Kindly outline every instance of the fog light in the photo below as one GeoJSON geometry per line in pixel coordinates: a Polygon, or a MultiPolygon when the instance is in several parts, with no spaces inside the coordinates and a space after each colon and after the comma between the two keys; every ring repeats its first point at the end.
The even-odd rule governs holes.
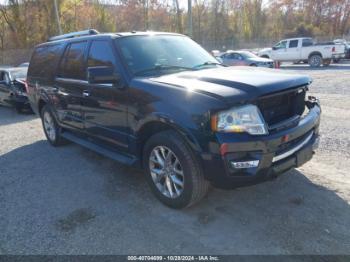
{"type": "Polygon", "coordinates": [[[259,164],[259,160],[255,160],[253,161],[236,162],[231,161],[232,168],[233,167],[237,169],[252,168],[253,168],[257,167],[259,164]]]}

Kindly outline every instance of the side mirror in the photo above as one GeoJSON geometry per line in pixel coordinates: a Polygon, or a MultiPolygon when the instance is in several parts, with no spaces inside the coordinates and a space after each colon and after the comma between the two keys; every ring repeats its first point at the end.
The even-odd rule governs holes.
{"type": "Polygon", "coordinates": [[[120,79],[120,76],[116,73],[114,71],[113,67],[103,66],[99,66],[97,67],[88,67],[87,70],[87,77],[89,84],[113,84],[117,83],[120,79]]]}
{"type": "Polygon", "coordinates": [[[273,45],[272,50],[277,50],[277,48],[278,47],[274,46],[273,45]]]}

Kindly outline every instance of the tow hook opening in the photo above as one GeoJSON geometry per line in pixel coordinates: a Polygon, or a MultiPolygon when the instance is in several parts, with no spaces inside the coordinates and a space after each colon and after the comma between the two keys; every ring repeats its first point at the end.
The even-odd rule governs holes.
{"type": "Polygon", "coordinates": [[[308,109],[310,109],[314,107],[315,105],[319,105],[320,103],[318,99],[316,97],[312,96],[308,96],[308,100],[306,101],[305,102],[306,105],[308,109]]]}

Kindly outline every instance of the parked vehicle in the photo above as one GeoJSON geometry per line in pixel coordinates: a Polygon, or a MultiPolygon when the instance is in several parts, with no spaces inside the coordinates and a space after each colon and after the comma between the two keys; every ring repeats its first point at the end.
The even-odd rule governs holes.
{"type": "Polygon", "coordinates": [[[295,38],[291,39],[286,39],[281,41],[275,45],[271,48],[266,48],[260,51],[259,51],[258,55],[261,57],[270,58],[276,61],[282,62],[291,61],[289,62],[300,61],[307,61],[311,67],[318,67],[322,65],[327,66],[330,64],[332,59],[336,59],[341,58],[345,56],[345,51],[344,46],[340,45],[330,44],[314,44],[312,38],[295,38]]]}
{"type": "Polygon", "coordinates": [[[24,62],[18,65],[16,66],[19,67],[28,67],[29,66],[29,62],[24,62]]]}
{"type": "MultiPolygon", "coordinates": [[[[343,58],[347,59],[350,59],[350,44],[344,39],[335,39],[334,42],[335,44],[339,44],[344,46],[345,50],[345,57],[343,58]]],[[[340,59],[336,59],[335,62],[339,62],[340,59]]]]}
{"type": "Polygon", "coordinates": [[[186,36],[170,33],[140,32],[100,34],[90,30],[55,37],[36,47],[29,66],[28,79],[29,96],[32,107],[41,117],[46,138],[54,146],[61,145],[65,139],[72,141],[125,164],[144,168],[147,180],[154,194],[161,201],[172,208],[183,208],[196,203],[206,195],[210,183],[217,187],[230,188],[258,183],[272,178],[311,159],[319,138],[320,107],[316,98],[306,95],[311,78],[249,67],[224,67],[196,43],[186,36]]]}
{"type": "Polygon", "coordinates": [[[211,52],[212,56],[216,57],[216,58],[220,56],[221,54],[222,53],[218,50],[212,50],[211,52]]]}
{"type": "Polygon", "coordinates": [[[223,64],[229,66],[249,66],[264,67],[273,68],[273,60],[265,58],[262,58],[248,51],[227,51],[227,52],[221,55],[219,61],[222,61],[223,64]]]}
{"type": "Polygon", "coordinates": [[[27,96],[25,85],[26,84],[27,68],[13,67],[15,68],[0,68],[0,104],[8,106],[14,106],[18,112],[22,112],[24,110],[31,110],[29,102],[27,96]]]}

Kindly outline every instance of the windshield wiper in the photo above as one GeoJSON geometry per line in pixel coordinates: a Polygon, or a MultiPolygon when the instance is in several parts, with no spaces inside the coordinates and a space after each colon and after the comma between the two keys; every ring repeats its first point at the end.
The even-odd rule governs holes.
{"type": "Polygon", "coordinates": [[[224,65],[218,62],[208,61],[204,62],[204,63],[194,66],[193,69],[199,68],[204,66],[213,65],[217,65],[224,66],[224,65]]]}
{"type": "Polygon", "coordinates": [[[139,71],[134,74],[135,76],[144,74],[145,73],[155,71],[169,70],[178,69],[185,70],[189,70],[193,71],[194,69],[192,68],[180,66],[168,65],[157,65],[151,68],[144,69],[139,71]]]}

